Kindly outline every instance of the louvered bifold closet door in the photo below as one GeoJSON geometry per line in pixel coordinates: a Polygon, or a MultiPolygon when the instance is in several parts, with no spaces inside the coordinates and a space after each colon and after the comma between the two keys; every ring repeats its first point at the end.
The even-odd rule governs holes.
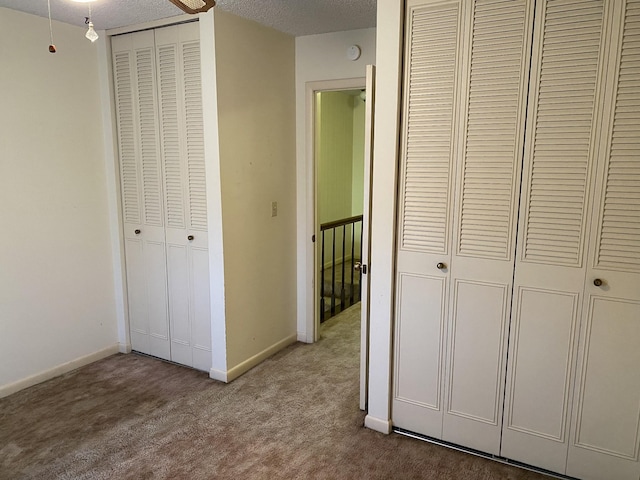
{"type": "Polygon", "coordinates": [[[577,335],[581,312],[586,267],[585,252],[590,222],[590,200],[598,144],[596,135],[603,112],[602,103],[608,28],[603,24],[615,2],[599,0],[543,0],[536,3],[535,25],[518,238],[502,446],[501,455],[564,474],[566,467],[577,335]]]}
{"type": "Polygon", "coordinates": [[[198,22],[179,25],[155,30],[156,51],[158,70],[158,93],[160,112],[162,159],[164,170],[165,215],[166,227],[169,304],[171,332],[171,356],[173,361],[207,371],[211,368],[211,338],[209,292],[209,266],[206,205],[203,120],[202,109],[199,30],[198,22]]]}
{"type": "Polygon", "coordinates": [[[160,157],[154,37],[153,30],[112,37],[112,51],[121,187],[128,297],[128,308],[132,348],[137,351],[170,360],[169,324],[168,320],[162,171],[160,157]]]}
{"type": "Polygon", "coordinates": [[[450,285],[445,388],[445,409],[442,439],[496,455],[500,450],[507,348],[515,251],[515,240],[526,112],[534,2],[523,0],[476,0],[470,3],[470,32],[462,49],[465,55],[462,61],[466,68],[463,83],[465,90],[460,102],[460,130],[456,161],[458,168],[454,222],[454,244],[450,268],[450,285]]]}
{"type": "Polygon", "coordinates": [[[462,1],[408,0],[406,7],[405,59],[401,167],[401,182],[397,260],[394,362],[392,419],[394,426],[438,438],[442,436],[445,333],[449,284],[445,265],[449,263],[452,225],[450,220],[453,209],[453,195],[456,123],[455,108],[462,74],[460,64],[463,30],[462,1]],[[443,269],[436,268],[441,262],[443,269]]]}
{"type": "Polygon", "coordinates": [[[522,0],[479,0],[462,2],[424,2],[408,4],[404,111],[396,318],[393,422],[396,426],[496,454],[499,450],[510,299],[515,249],[514,225],[516,221],[524,129],[533,2],[522,0]]]}
{"type": "Polygon", "coordinates": [[[587,270],[578,366],[567,474],[584,479],[638,480],[640,476],[640,172],[640,0],[616,1],[614,6],[610,62],[607,71],[611,73],[606,104],[610,109],[606,112],[598,159],[597,187],[587,270]]]}

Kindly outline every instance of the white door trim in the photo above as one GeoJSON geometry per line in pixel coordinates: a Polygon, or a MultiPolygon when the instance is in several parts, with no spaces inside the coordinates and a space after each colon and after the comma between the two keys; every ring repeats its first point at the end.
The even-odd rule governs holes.
{"type": "Polygon", "coordinates": [[[317,262],[315,245],[312,241],[313,236],[318,234],[316,227],[317,210],[316,203],[316,187],[315,138],[314,132],[315,124],[315,93],[325,91],[335,91],[364,88],[366,83],[365,77],[308,82],[305,85],[305,160],[307,167],[306,189],[307,203],[305,233],[302,245],[298,244],[298,249],[305,251],[305,259],[307,278],[297,280],[305,283],[305,298],[301,298],[297,301],[303,304],[305,309],[305,332],[298,332],[298,340],[308,343],[313,343],[318,340],[319,320],[317,313],[319,308],[319,301],[316,295],[317,274],[316,269],[317,262]]]}
{"type": "Polygon", "coordinates": [[[373,139],[375,96],[375,65],[366,65],[366,94],[364,148],[364,169],[363,206],[362,253],[361,260],[363,267],[363,275],[360,282],[361,314],[360,368],[360,409],[366,412],[368,400],[368,376],[369,354],[369,330],[370,276],[367,270],[370,263],[371,247],[371,222],[373,154],[373,139]]]}

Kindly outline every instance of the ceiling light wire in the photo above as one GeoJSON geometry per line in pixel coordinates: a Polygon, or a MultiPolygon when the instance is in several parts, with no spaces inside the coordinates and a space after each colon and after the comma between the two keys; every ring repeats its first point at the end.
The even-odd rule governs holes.
{"type": "Polygon", "coordinates": [[[56,48],[53,41],[52,21],[51,14],[50,0],[47,0],[48,8],[49,27],[50,33],[50,39],[49,52],[52,53],[56,53],[56,48]]]}

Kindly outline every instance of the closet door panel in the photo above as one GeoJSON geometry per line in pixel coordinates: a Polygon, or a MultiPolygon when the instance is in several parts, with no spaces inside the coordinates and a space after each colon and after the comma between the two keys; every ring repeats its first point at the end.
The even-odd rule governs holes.
{"type": "Polygon", "coordinates": [[[599,210],[594,220],[588,272],[586,277],[585,320],[583,324],[574,403],[574,418],[567,470],[568,474],[586,479],[605,478],[627,480],[640,478],[640,348],[640,209],[640,60],[640,0],[615,3],[611,62],[608,70],[612,72],[610,98],[606,103],[612,106],[603,133],[600,168],[598,172],[599,184],[595,200],[599,210]]]}
{"type": "Polygon", "coordinates": [[[125,238],[125,253],[129,323],[132,346],[138,351],[149,354],[150,352],[149,339],[149,328],[147,292],[145,274],[143,245],[141,238],[125,238]]]}
{"type": "Polygon", "coordinates": [[[608,478],[637,480],[640,476],[639,452],[640,448],[640,351],[640,301],[628,299],[595,295],[590,296],[583,338],[583,347],[575,407],[574,436],[570,450],[567,474],[586,479],[608,478]]]}
{"type": "Polygon", "coordinates": [[[403,136],[400,183],[401,187],[398,237],[395,339],[396,365],[393,389],[393,425],[440,439],[442,431],[443,400],[442,395],[445,326],[451,242],[454,166],[455,112],[460,77],[459,58],[461,47],[459,40],[463,27],[461,1],[408,0],[406,8],[406,33],[403,114],[403,136]]]}
{"type": "MultiPolygon", "coordinates": [[[[546,0],[537,2],[536,7],[526,139],[514,287],[516,291],[541,291],[556,292],[575,300],[578,312],[567,306],[552,316],[557,320],[550,324],[545,303],[525,302],[517,305],[520,327],[534,329],[537,335],[536,344],[541,356],[550,351],[556,360],[552,366],[540,361],[537,365],[525,359],[526,369],[518,370],[518,362],[509,362],[507,375],[506,418],[511,422],[504,425],[501,455],[561,473],[565,472],[569,435],[553,435],[553,431],[568,432],[569,414],[558,415],[558,410],[570,404],[577,342],[575,320],[581,316],[585,269],[585,248],[589,225],[594,161],[598,146],[596,135],[602,113],[601,97],[604,86],[604,52],[607,47],[605,19],[609,18],[612,2],[600,0],[571,1],[567,0],[546,0]],[[526,384],[527,379],[543,378],[548,375],[556,380],[548,385],[544,394],[558,403],[550,408],[557,413],[550,418],[564,423],[560,427],[545,428],[534,412],[527,397],[520,395],[516,386],[526,384]],[[557,340],[564,337],[567,342],[561,347],[557,340]],[[531,418],[523,419],[524,412],[529,412],[531,418]],[[519,428],[530,424],[533,429],[519,428]]],[[[529,355],[529,339],[515,328],[511,328],[509,359],[515,359],[519,355],[529,355]]]]}
{"type": "Polygon", "coordinates": [[[443,438],[448,441],[495,454],[499,454],[499,438],[504,388],[504,355],[509,316],[509,298],[510,288],[506,285],[456,280],[453,286],[452,302],[453,308],[450,326],[449,376],[446,413],[443,438]],[[488,441],[487,436],[480,436],[479,432],[484,425],[488,431],[497,430],[494,442],[488,441]]]}
{"type": "Polygon", "coordinates": [[[455,240],[450,269],[452,292],[449,299],[448,349],[445,397],[446,406],[443,425],[443,439],[497,455],[500,447],[507,342],[515,251],[515,232],[521,170],[534,2],[522,0],[476,0],[468,3],[469,9],[465,11],[468,24],[463,58],[465,87],[460,106],[460,130],[457,161],[459,165],[456,187],[456,206],[451,221],[455,228],[455,240]]]}
{"type": "Polygon", "coordinates": [[[147,297],[149,304],[149,336],[150,354],[165,359],[170,359],[170,354],[168,312],[166,254],[164,239],[160,241],[146,241],[144,247],[144,259],[146,270],[147,297]]]}
{"type": "Polygon", "coordinates": [[[565,444],[567,440],[570,410],[569,394],[575,335],[579,320],[579,295],[575,292],[519,287],[515,294],[511,338],[515,345],[510,354],[509,375],[510,391],[508,396],[504,423],[502,455],[508,458],[526,459],[527,463],[558,471],[564,471],[566,459],[566,450],[549,448],[548,445],[565,444]]]}
{"type": "Polygon", "coordinates": [[[521,264],[562,265],[575,268],[582,268],[585,232],[587,225],[585,218],[594,150],[594,130],[596,120],[601,113],[597,107],[597,97],[601,88],[600,75],[605,5],[604,0],[587,0],[577,3],[564,0],[548,0],[539,3],[536,21],[538,32],[534,49],[531,104],[525,162],[526,173],[521,227],[522,235],[520,254],[521,264]]]}
{"type": "Polygon", "coordinates": [[[396,330],[396,350],[394,384],[394,410],[393,421],[395,426],[435,437],[440,439],[442,426],[441,391],[443,371],[443,341],[445,330],[445,313],[443,309],[446,293],[446,280],[442,277],[432,277],[406,273],[399,276],[398,287],[397,316],[402,319],[396,330]]]}
{"type": "Polygon", "coordinates": [[[162,197],[162,174],[158,133],[154,43],[153,32],[140,32],[112,38],[112,48],[121,187],[124,228],[130,328],[133,350],[167,359],[171,358],[169,351],[166,279],[164,224],[164,211],[162,197]]]}
{"type": "Polygon", "coordinates": [[[189,300],[190,294],[189,261],[187,248],[179,242],[171,241],[168,235],[167,244],[168,285],[171,334],[171,360],[192,367],[191,336],[190,324],[188,320],[190,315],[189,300]]]}
{"type": "Polygon", "coordinates": [[[211,345],[211,324],[209,278],[209,253],[206,239],[204,238],[191,245],[190,280],[191,290],[190,294],[191,314],[191,338],[193,361],[193,367],[205,371],[210,371],[212,362],[211,345]]]}
{"type": "Polygon", "coordinates": [[[198,24],[194,22],[155,30],[155,39],[158,68],[158,91],[161,120],[161,136],[166,212],[166,233],[167,237],[173,361],[209,371],[211,362],[210,314],[204,310],[203,298],[209,296],[209,277],[202,274],[200,265],[194,265],[193,260],[205,261],[208,272],[207,243],[206,202],[200,61],[198,24]]]}

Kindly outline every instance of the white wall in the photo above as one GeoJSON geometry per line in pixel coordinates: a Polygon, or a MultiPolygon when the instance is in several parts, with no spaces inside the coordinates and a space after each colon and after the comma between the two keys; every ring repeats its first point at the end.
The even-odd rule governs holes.
{"type": "Polygon", "coordinates": [[[97,46],[85,40],[83,28],[54,22],[54,38],[59,53],[49,54],[48,20],[0,7],[0,90],[2,97],[0,104],[0,320],[0,396],[40,381],[68,369],[117,351],[117,334],[103,145],[97,46]]]}
{"type": "Polygon", "coordinates": [[[306,99],[306,85],[310,82],[344,79],[364,78],[366,73],[366,65],[375,63],[375,53],[376,29],[366,29],[309,36],[297,37],[295,43],[296,164],[297,239],[296,244],[297,270],[297,331],[298,341],[313,342],[314,308],[313,288],[314,276],[314,245],[311,240],[315,228],[314,195],[314,175],[312,161],[308,153],[306,120],[308,115],[306,99]],[[353,44],[359,45],[363,53],[357,61],[349,61],[346,56],[347,48],[353,44]]]}
{"type": "Polygon", "coordinates": [[[214,18],[220,171],[222,199],[227,356],[226,380],[230,380],[263,359],[296,339],[295,234],[296,209],[295,178],[294,38],[258,24],[221,11],[215,11],[214,18]],[[272,217],[271,204],[275,200],[278,204],[278,216],[272,217]]]}
{"type": "Polygon", "coordinates": [[[392,324],[394,277],[397,166],[398,152],[402,43],[403,3],[396,0],[378,0],[377,22],[378,34],[376,66],[376,92],[373,158],[371,240],[370,273],[370,313],[368,414],[365,418],[365,426],[388,434],[391,429],[390,395],[391,389],[392,324]]]}

